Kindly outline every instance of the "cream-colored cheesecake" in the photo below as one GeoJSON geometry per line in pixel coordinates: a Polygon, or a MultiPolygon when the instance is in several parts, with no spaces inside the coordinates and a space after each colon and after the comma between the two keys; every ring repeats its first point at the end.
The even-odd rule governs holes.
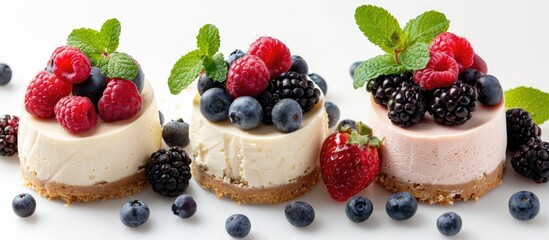
{"type": "Polygon", "coordinates": [[[88,201],[120,197],[136,192],[146,186],[148,181],[144,172],[144,167],[150,158],[151,154],[161,148],[162,140],[158,111],[153,90],[147,82],[142,93],[143,103],[141,111],[133,117],[125,120],[107,123],[99,119],[95,128],[82,134],[72,134],[63,129],[55,118],[49,119],[42,119],[34,117],[23,110],[21,115],[18,139],[19,144],[18,148],[21,170],[25,183],[43,196],[51,199],[60,198],[68,202],[79,201],[88,201]]]}

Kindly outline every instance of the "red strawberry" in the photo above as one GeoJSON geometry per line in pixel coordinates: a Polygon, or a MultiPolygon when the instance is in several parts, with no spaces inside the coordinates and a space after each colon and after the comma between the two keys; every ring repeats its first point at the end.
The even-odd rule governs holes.
{"type": "Polygon", "coordinates": [[[380,164],[380,159],[378,149],[380,141],[377,137],[372,137],[371,129],[359,122],[355,129],[346,128],[338,130],[327,137],[324,142],[320,152],[320,163],[322,176],[331,197],[338,201],[345,201],[370,185],[377,176],[379,172],[380,164]]]}

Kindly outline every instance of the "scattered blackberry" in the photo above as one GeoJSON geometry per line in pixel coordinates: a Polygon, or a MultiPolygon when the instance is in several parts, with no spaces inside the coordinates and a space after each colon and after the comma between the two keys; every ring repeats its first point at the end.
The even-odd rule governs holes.
{"type": "Polygon", "coordinates": [[[304,112],[308,112],[318,103],[320,95],[320,90],[316,88],[313,82],[307,79],[306,75],[304,75],[294,72],[286,72],[276,79],[270,80],[266,90],[256,97],[256,98],[260,103],[264,111],[263,122],[271,125],[272,121],[271,112],[275,104],[282,99],[289,98],[294,99],[300,106],[304,112]]]}
{"type": "Polygon", "coordinates": [[[9,115],[3,115],[0,119],[0,156],[11,156],[17,152],[17,141],[18,127],[19,119],[17,116],[9,115]]]}
{"type": "Polygon", "coordinates": [[[379,104],[386,106],[388,101],[392,94],[394,92],[399,89],[404,82],[411,82],[413,74],[409,73],[403,73],[396,75],[383,75],[369,81],[366,87],[366,90],[374,95],[374,101],[379,104]]]}
{"type": "Polygon", "coordinates": [[[539,138],[533,138],[525,144],[520,146],[518,151],[515,152],[511,160],[511,164],[514,170],[522,175],[533,179],[537,183],[544,183],[549,181],[549,142],[544,142],[539,138]]]}
{"type": "Polygon", "coordinates": [[[392,123],[400,126],[406,128],[411,126],[421,121],[424,116],[426,111],[425,106],[425,102],[422,90],[419,86],[414,84],[410,82],[403,82],[400,88],[399,88],[392,93],[387,103],[388,109],[388,116],[392,123]]]}
{"type": "Polygon", "coordinates": [[[146,167],[146,173],[153,190],[159,193],[163,196],[172,197],[176,197],[182,194],[188,186],[191,175],[191,170],[189,166],[191,162],[191,160],[185,151],[180,147],[172,147],[168,150],[162,149],[152,154],[149,162],[146,167]]]}
{"type": "Polygon", "coordinates": [[[436,89],[433,93],[432,99],[427,106],[429,112],[433,117],[437,123],[449,126],[457,125],[461,125],[471,118],[472,114],[476,108],[477,94],[476,87],[464,83],[458,80],[458,81],[448,88],[442,88],[436,89]]]}
{"type": "Polygon", "coordinates": [[[507,149],[514,152],[514,151],[518,150],[521,145],[525,144],[532,138],[538,138],[541,134],[541,129],[536,125],[532,119],[531,115],[526,111],[522,109],[518,108],[514,108],[506,111],[507,137],[507,149]]]}

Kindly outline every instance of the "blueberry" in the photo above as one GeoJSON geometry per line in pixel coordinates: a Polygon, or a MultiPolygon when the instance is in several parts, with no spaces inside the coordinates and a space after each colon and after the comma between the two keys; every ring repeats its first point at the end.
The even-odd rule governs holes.
{"type": "Polygon", "coordinates": [[[295,100],[286,98],[281,100],[275,104],[272,110],[272,121],[274,126],[282,132],[287,133],[295,131],[301,126],[303,114],[300,106],[295,100]]]}
{"type": "Polygon", "coordinates": [[[253,129],[257,127],[261,124],[263,115],[263,110],[261,104],[255,98],[247,96],[243,96],[238,98],[234,100],[230,106],[229,111],[229,118],[232,123],[237,127],[241,129],[246,130],[253,129]]]}
{"type": "Polygon", "coordinates": [[[296,55],[292,55],[291,58],[291,66],[289,70],[290,71],[295,72],[305,75],[309,74],[308,73],[308,66],[305,60],[300,56],[296,55]]]}
{"type": "Polygon", "coordinates": [[[347,201],[345,209],[345,212],[348,218],[353,222],[358,223],[366,221],[369,218],[373,211],[373,205],[371,201],[367,198],[360,196],[354,196],[347,201]]]}
{"type": "Polygon", "coordinates": [[[203,116],[208,120],[213,122],[225,120],[228,116],[228,112],[232,101],[231,98],[225,90],[221,88],[212,88],[204,92],[200,101],[200,110],[203,116]]]}
{"type": "Polygon", "coordinates": [[[164,124],[164,117],[163,113],[159,110],[158,112],[159,116],[160,124],[162,127],[164,124]]]}
{"type": "Polygon", "coordinates": [[[335,126],[338,122],[340,117],[340,111],[338,107],[338,106],[331,102],[327,101],[326,101],[324,105],[328,116],[328,120],[329,128],[331,128],[335,126]]]}
{"type": "Polygon", "coordinates": [[[180,117],[180,119],[166,123],[162,130],[162,136],[166,144],[171,147],[175,146],[184,147],[188,145],[190,141],[189,136],[189,124],[185,123],[180,117]]]}
{"type": "Polygon", "coordinates": [[[295,201],[286,205],[285,210],[285,215],[288,222],[294,226],[299,227],[305,227],[309,225],[313,222],[315,217],[315,213],[313,207],[309,204],[302,201],[295,201]]]}
{"type": "Polygon", "coordinates": [[[356,129],[356,122],[353,120],[349,119],[345,119],[341,121],[340,121],[338,125],[337,129],[340,130],[344,128],[356,129]]]}
{"type": "Polygon", "coordinates": [[[461,73],[460,73],[458,78],[464,82],[468,84],[473,86],[477,86],[478,83],[478,79],[485,75],[481,72],[475,69],[470,68],[468,69],[467,69],[461,73]]]}
{"type": "Polygon", "coordinates": [[[491,75],[486,75],[478,79],[478,87],[479,85],[478,94],[478,99],[480,103],[487,105],[495,105],[502,101],[503,95],[503,90],[501,85],[499,81],[495,76],[491,75]]]}
{"type": "Polygon", "coordinates": [[[139,93],[141,93],[143,89],[144,85],[144,74],[142,69],[140,65],[134,60],[138,67],[138,73],[136,77],[132,80],[136,86],[138,90],[139,93]]]}
{"type": "Polygon", "coordinates": [[[119,214],[120,219],[123,224],[129,227],[137,227],[145,223],[148,219],[150,215],[150,211],[148,207],[144,202],[138,200],[134,200],[128,202],[121,207],[119,214]]]}
{"type": "Polygon", "coordinates": [[[5,85],[9,83],[12,77],[12,73],[11,69],[7,64],[1,63],[0,64],[0,86],[5,85]]]}
{"type": "Polygon", "coordinates": [[[184,219],[188,218],[192,216],[196,213],[197,209],[197,205],[193,197],[187,194],[183,194],[176,198],[176,199],[172,206],[172,210],[174,214],[184,219]]]}
{"type": "Polygon", "coordinates": [[[226,61],[228,66],[230,67],[233,62],[238,59],[245,56],[246,54],[247,53],[242,51],[238,49],[234,51],[233,51],[229,56],[226,61]]]}
{"type": "Polygon", "coordinates": [[[351,77],[354,77],[355,69],[363,62],[359,61],[356,61],[358,62],[354,62],[350,67],[350,73],[351,77]]]}
{"type": "Polygon", "coordinates": [[[204,74],[201,74],[198,80],[197,84],[197,88],[200,95],[203,95],[204,92],[212,88],[223,88],[223,87],[222,83],[213,81],[213,80],[204,74]]]}
{"type": "Polygon", "coordinates": [[[519,220],[524,220],[522,221],[530,220],[536,217],[540,210],[540,203],[538,197],[534,193],[527,191],[519,191],[514,194],[510,197],[508,205],[510,214],[515,218],[519,220]]]}
{"type": "Polygon", "coordinates": [[[438,217],[436,224],[438,229],[440,233],[446,236],[452,236],[457,234],[461,230],[462,224],[462,220],[460,216],[456,213],[454,212],[448,212],[438,217]]]}
{"type": "Polygon", "coordinates": [[[405,220],[410,218],[415,215],[417,210],[418,204],[417,200],[411,194],[407,192],[400,192],[393,195],[389,199],[386,204],[386,209],[387,213],[392,219],[397,220],[405,220]]]}
{"type": "Polygon", "coordinates": [[[73,84],[72,94],[78,96],[83,96],[88,97],[91,101],[97,108],[97,104],[107,86],[106,77],[101,71],[98,67],[92,67],[90,75],[86,80],[82,82],[77,84],[73,84]]]}
{"type": "Polygon", "coordinates": [[[325,96],[327,93],[327,84],[325,80],[319,75],[315,73],[312,73],[308,75],[311,80],[318,86],[325,96]]]}
{"type": "Polygon", "coordinates": [[[246,237],[249,233],[251,229],[251,223],[249,219],[245,215],[239,214],[235,214],[233,215],[232,215],[226,220],[225,227],[226,230],[229,235],[234,238],[242,238],[246,237]]]}
{"type": "Polygon", "coordinates": [[[15,197],[12,202],[12,208],[15,214],[19,216],[20,217],[28,217],[32,215],[35,212],[36,208],[36,202],[33,196],[27,193],[23,193],[16,196],[15,197]]]}

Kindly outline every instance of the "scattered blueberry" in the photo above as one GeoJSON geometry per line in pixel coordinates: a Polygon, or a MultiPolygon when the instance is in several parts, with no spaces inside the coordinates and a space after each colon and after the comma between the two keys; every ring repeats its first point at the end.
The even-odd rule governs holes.
{"type": "Polygon", "coordinates": [[[368,198],[360,196],[354,196],[347,201],[345,209],[345,212],[348,218],[353,222],[358,223],[366,221],[369,218],[373,211],[373,204],[368,198]]]}
{"type": "Polygon", "coordinates": [[[501,85],[499,81],[495,76],[491,75],[486,75],[478,79],[478,99],[480,103],[487,105],[495,105],[502,101],[503,95],[503,90],[501,85]]]}
{"type": "Polygon", "coordinates": [[[142,69],[139,63],[138,63],[134,60],[138,67],[138,73],[134,79],[132,81],[136,86],[138,90],[139,93],[141,93],[143,89],[144,85],[144,74],[142,69]]]}
{"type": "Polygon", "coordinates": [[[121,207],[119,215],[121,222],[125,225],[129,227],[137,227],[145,223],[148,219],[150,215],[150,211],[148,207],[144,202],[138,200],[134,200],[128,202],[121,207]]]}
{"type": "Polygon", "coordinates": [[[229,235],[234,238],[242,238],[246,237],[249,233],[251,229],[251,223],[249,219],[245,215],[239,214],[235,214],[233,215],[232,215],[226,220],[225,227],[226,230],[229,235]]]}
{"type": "Polygon", "coordinates": [[[197,205],[193,197],[188,194],[183,194],[176,198],[176,199],[173,205],[172,206],[172,210],[174,214],[184,219],[188,218],[192,216],[196,213],[197,209],[197,205]]]}
{"type": "Polygon", "coordinates": [[[315,217],[315,213],[313,207],[309,204],[302,201],[295,201],[286,205],[285,210],[285,216],[289,223],[297,227],[305,227],[309,225],[313,222],[315,217]]]}
{"type": "Polygon", "coordinates": [[[203,116],[208,120],[213,122],[225,120],[228,116],[228,112],[232,101],[230,96],[224,89],[220,88],[212,88],[204,92],[200,101],[200,110],[203,116]]]}
{"type": "Polygon", "coordinates": [[[159,115],[160,125],[163,126],[164,124],[164,115],[163,114],[160,110],[158,111],[159,115]]]}
{"type": "Polygon", "coordinates": [[[393,194],[387,202],[386,205],[386,209],[387,213],[392,219],[397,220],[405,220],[410,218],[415,215],[418,207],[418,203],[416,199],[410,193],[406,192],[398,192],[400,193],[393,194]]]}
{"type": "Polygon", "coordinates": [[[275,104],[272,110],[272,118],[273,124],[276,128],[285,133],[296,131],[301,126],[302,120],[302,114],[303,116],[302,110],[299,104],[295,100],[286,98],[281,100],[275,104]]]}
{"type": "Polygon", "coordinates": [[[97,104],[107,86],[106,77],[101,71],[98,67],[92,67],[90,75],[86,80],[82,82],[77,84],[73,84],[72,93],[73,95],[80,96],[88,97],[91,101],[97,108],[97,104]]]}
{"type": "Polygon", "coordinates": [[[350,67],[350,73],[351,77],[354,77],[355,69],[363,62],[359,61],[356,61],[358,62],[354,62],[350,67]]]}
{"type": "Polygon", "coordinates": [[[460,232],[462,225],[462,220],[460,216],[456,213],[454,212],[448,212],[438,217],[436,224],[438,229],[440,233],[446,236],[451,236],[455,235],[460,232]]]}
{"type": "Polygon", "coordinates": [[[263,115],[263,110],[261,104],[255,98],[247,96],[243,96],[238,98],[234,100],[230,106],[229,111],[229,118],[232,123],[237,127],[241,129],[246,130],[253,129],[257,127],[261,124],[263,115]]]}
{"type": "Polygon", "coordinates": [[[246,54],[247,53],[242,51],[238,49],[234,51],[233,51],[229,56],[226,61],[228,66],[230,67],[232,63],[233,62],[238,59],[245,56],[246,54]]]}
{"type": "Polygon", "coordinates": [[[9,83],[12,77],[12,73],[11,69],[7,64],[1,63],[0,64],[0,86],[5,85],[9,83]]]}
{"type": "Polygon", "coordinates": [[[326,101],[324,105],[328,116],[328,120],[329,128],[331,128],[335,126],[338,122],[340,117],[340,111],[337,105],[329,101],[326,101]]]}
{"type": "Polygon", "coordinates": [[[308,75],[311,80],[318,86],[325,96],[327,93],[327,84],[325,80],[319,75],[315,73],[312,73],[308,75]]]}
{"type": "Polygon", "coordinates": [[[171,147],[175,146],[184,147],[188,145],[190,141],[189,136],[189,124],[184,122],[181,118],[177,120],[173,120],[169,122],[163,127],[162,132],[162,136],[166,144],[171,147]]]}
{"type": "Polygon", "coordinates": [[[13,199],[12,204],[12,208],[15,214],[19,216],[20,217],[28,217],[32,215],[35,212],[36,208],[36,202],[33,196],[27,193],[23,193],[18,195],[13,199]]]}
{"type": "Polygon", "coordinates": [[[296,55],[292,55],[291,58],[291,66],[289,71],[295,72],[305,75],[309,74],[308,73],[308,65],[304,59],[300,56],[296,55]]]}
{"type": "Polygon", "coordinates": [[[341,129],[345,128],[356,129],[356,122],[353,120],[349,119],[345,119],[341,121],[340,121],[338,125],[337,129],[341,129]]]}
{"type": "Polygon", "coordinates": [[[522,221],[530,220],[536,217],[540,210],[540,203],[538,197],[533,193],[529,191],[519,191],[514,194],[510,197],[508,205],[510,214],[515,218],[519,220],[524,220],[522,221]]]}
{"type": "Polygon", "coordinates": [[[458,79],[468,84],[473,86],[477,86],[478,82],[478,79],[485,75],[481,72],[475,69],[470,68],[468,69],[467,69],[461,73],[459,75],[458,79]]]}
{"type": "Polygon", "coordinates": [[[198,80],[197,84],[197,88],[200,95],[203,95],[205,91],[206,91],[212,88],[223,88],[223,87],[222,83],[213,81],[213,80],[204,74],[201,74],[198,80]]]}

